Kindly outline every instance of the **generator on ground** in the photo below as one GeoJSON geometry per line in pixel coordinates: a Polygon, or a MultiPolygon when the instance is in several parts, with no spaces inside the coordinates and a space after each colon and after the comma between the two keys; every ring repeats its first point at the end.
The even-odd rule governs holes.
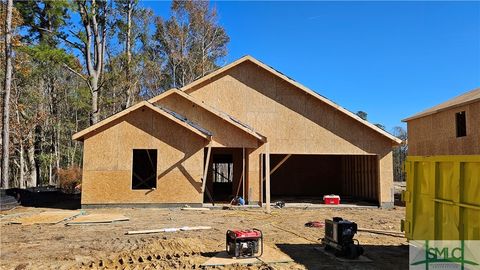
{"type": "Polygon", "coordinates": [[[233,257],[239,258],[256,257],[260,257],[263,253],[263,234],[261,230],[255,229],[241,230],[227,230],[226,235],[226,249],[227,253],[233,257]]]}
{"type": "Polygon", "coordinates": [[[357,232],[357,224],[353,222],[344,219],[340,217],[334,217],[333,220],[325,220],[325,236],[322,240],[322,242],[325,246],[325,250],[329,250],[333,249],[336,250],[335,255],[345,257],[349,259],[355,259],[362,255],[364,251],[363,247],[361,247],[357,239],[353,239],[353,238],[357,232]]]}

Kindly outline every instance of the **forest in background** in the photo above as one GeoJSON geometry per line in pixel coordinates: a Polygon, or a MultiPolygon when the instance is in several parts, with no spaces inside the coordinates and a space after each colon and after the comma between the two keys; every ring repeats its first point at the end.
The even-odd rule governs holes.
{"type": "MultiPolygon", "coordinates": [[[[106,1],[86,0],[64,1],[8,0],[0,3],[0,44],[2,104],[2,150],[2,187],[62,186],[68,189],[79,183],[81,176],[82,144],[71,139],[74,133],[87,127],[142,100],[147,99],[173,87],[181,87],[209,73],[224,64],[229,37],[225,30],[218,22],[217,10],[206,1],[172,1],[168,18],[159,17],[150,9],[141,6],[137,0],[124,0],[106,1]],[[11,76],[6,67],[11,60],[11,76]],[[11,20],[7,17],[11,1],[11,20]],[[8,95],[5,86],[10,76],[8,95]]],[[[403,161],[406,155],[406,144],[394,150],[394,179],[404,181],[403,161]]],[[[393,134],[405,141],[406,131],[396,126],[393,134]]],[[[360,117],[366,119],[366,113],[360,112],[360,117]]]]}
{"type": "Polygon", "coordinates": [[[170,18],[163,18],[154,14],[152,10],[141,6],[137,0],[98,1],[94,0],[56,1],[13,1],[11,25],[7,25],[10,0],[0,3],[1,40],[0,47],[2,68],[0,72],[2,79],[2,120],[6,117],[5,111],[9,112],[8,126],[2,124],[2,138],[10,138],[2,141],[2,147],[8,145],[8,155],[2,154],[2,160],[8,160],[7,171],[2,170],[2,187],[32,187],[46,185],[58,186],[62,177],[71,182],[79,178],[82,155],[81,143],[71,140],[73,134],[141,100],[147,99],[173,87],[180,87],[216,69],[222,62],[227,53],[228,35],[218,23],[216,9],[205,1],[171,1],[170,18]],[[6,100],[5,81],[7,56],[6,45],[7,33],[11,33],[11,51],[10,58],[12,65],[9,96],[6,100]]]}

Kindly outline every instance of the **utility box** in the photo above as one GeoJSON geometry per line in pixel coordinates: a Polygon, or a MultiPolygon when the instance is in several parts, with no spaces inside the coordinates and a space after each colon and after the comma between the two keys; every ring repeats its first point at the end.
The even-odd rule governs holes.
{"type": "Polygon", "coordinates": [[[401,197],[406,204],[406,219],[402,221],[402,230],[407,238],[413,240],[480,240],[480,155],[452,155],[448,156],[408,156],[405,166],[407,175],[407,183],[406,190],[401,197]]]}

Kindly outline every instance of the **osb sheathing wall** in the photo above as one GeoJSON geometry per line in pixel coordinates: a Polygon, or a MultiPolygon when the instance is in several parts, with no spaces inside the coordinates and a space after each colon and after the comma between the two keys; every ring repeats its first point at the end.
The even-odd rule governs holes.
{"type": "MultiPolygon", "coordinates": [[[[298,89],[293,85],[279,78],[250,62],[246,61],[218,76],[186,90],[187,93],[208,104],[237,118],[254,127],[260,133],[268,138],[271,153],[312,154],[376,154],[379,158],[379,175],[380,183],[379,202],[388,204],[392,203],[393,180],[392,159],[392,142],[377,132],[344,114],[330,107],[321,101],[298,89]]],[[[249,158],[250,162],[249,177],[250,183],[249,202],[255,202],[260,200],[260,154],[265,152],[265,144],[251,153],[249,158]]]]}
{"type": "Polygon", "coordinates": [[[210,131],[213,135],[213,140],[212,147],[225,147],[248,148],[257,148],[259,144],[256,138],[216,115],[199,106],[179,95],[174,93],[157,101],[156,104],[167,108],[176,112],[178,112],[194,123],[199,123],[204,128],[210,131]]]}
{"type": "Polygon", "coordinates": [[[476,155],[480,154],[480,101],[447,110],[408,121],[408,155],[413,156],[442,155],[476,155]],[[467,136],[463,137],[456,137],[456,118],[455,114],[463,111],[466,113],[466,132],[467,136]]]}
{"type": "Polygon", "coordinates": [[[154,203],[201,203],[203,198],[201,192],[201,179],[203,171],[203,151],[208,142],[200,136],[148,108],[144,107],[135,111],[104,126],[84,140],[84,156],[82,188],[82,205],[101,204],[154,203]],[[132,190],[132,167],[133,149],[157,149],[158,153],[157,172],[157,185],[156,190],[132,190]]]}

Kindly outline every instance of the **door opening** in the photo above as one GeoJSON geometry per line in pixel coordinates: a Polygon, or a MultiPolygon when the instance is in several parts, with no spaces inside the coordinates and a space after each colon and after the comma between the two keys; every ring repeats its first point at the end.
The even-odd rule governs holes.
{"type": "Polygon", "coordinates": [[[212,158],[212,174],[213,189],[214,199],[217,201],[228,201],[233,193],[233,154],[214,154],[212,158]]]}

